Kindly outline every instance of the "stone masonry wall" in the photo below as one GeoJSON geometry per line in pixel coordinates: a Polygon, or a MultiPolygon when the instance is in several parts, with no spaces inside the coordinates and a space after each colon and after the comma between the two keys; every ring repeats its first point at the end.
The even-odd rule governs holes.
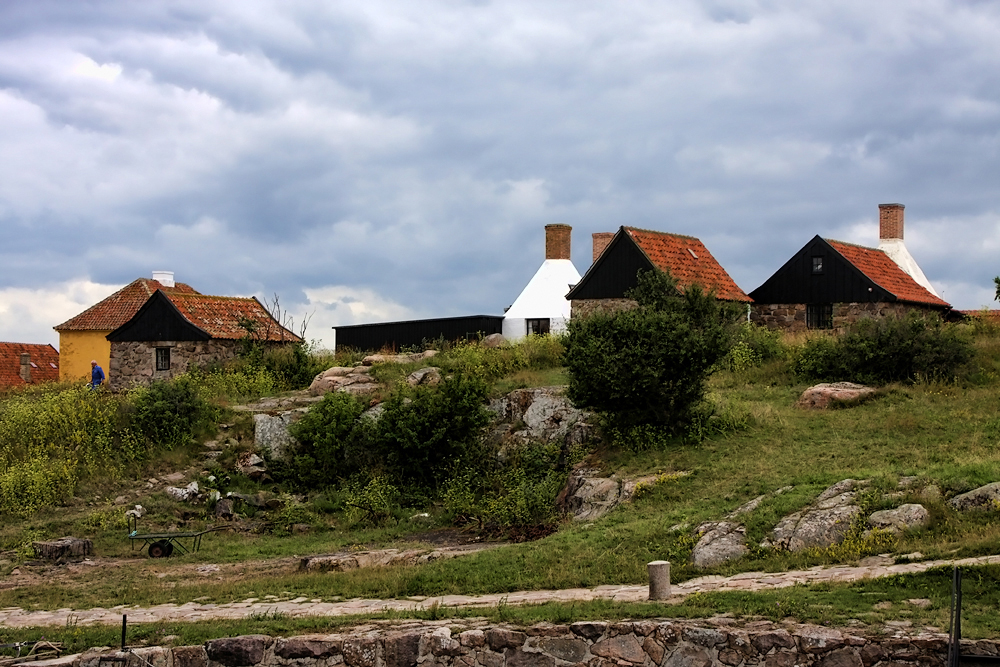
{"type": "MultiPolygon", "coordinates": [[[[568,625],[538,625],[527,628],[496,627],[470,619],[401,624],[373,623],[341,634],[313,635],[284,638],[255,635],[211,640],[200,646],[137,648],[127,667],[296,667],[529,667],[558,667],[569,665],[600,667],[944,667],[947,655],[947,635],[940,633],[905,634],[889,626],[887,634],[865,637],[822,626],[780,624],[760,620],[739,625],[733,619],[719,618],[696,621],[653,620],[615,623],[579,622],[568,625]]],[[[107,648],[88,651],[62,663],[66,667],[99,667],[100,658],[116,652],[107,648]]],[[[1000,651],[1000,640],[967,641],[963,640],[962,654],[997,655],[1000,651]]]]}
{"type": "Polygon", "coordinates": [[[622,310],[634,309],[638,306],[637,302],[631,299],[579,299],[571,301],[571,318],[585,317],[597,312],[613,313],[622,310]]]}
{"type": "Polygon", "coordinates": [[[190,366],[202,367],[214,363],[228,360],[236,357],[239,342],[231,340],[209,340],[205,341],[149,342],[112,342],[108,378],[111,388],[116,391],[139,385],[149,386],[155,380],[168,380],[187,371],[190,366]],[[170,348],[170,369],[166,371],[155,371],[155,350],[158,346],[170,348]]]}
{"type": "MultiPolygon", "coordinates": [[[[884,303],[833,303],[833,330],[843,332],[848,325],[867,317],[884,317],[891,314],[900,317],[913,310],[928,313],[937,311],[907,304],[882,302],[884,303]]],[[[752,305],[751,322],[773,329],[785,329],[791,331],[806,331],[806,304],[772,304],[756,303],[752,305]]]]}

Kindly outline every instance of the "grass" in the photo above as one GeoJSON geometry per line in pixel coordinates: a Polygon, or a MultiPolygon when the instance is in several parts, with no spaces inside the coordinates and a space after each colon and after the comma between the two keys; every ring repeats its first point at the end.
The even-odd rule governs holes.
{"type": "MultiPolygon", "coordinates": [[[[683,439],[664,440],[657,449],[598,451],[590,463],[620,476],[687,471],[650,488],[636,501],[591,524],[568,523],[546,539],[424,565],[321,574],[297,572],[291,564],[282,571],[259,571],[247,565],[242,577],[224,581],[190,575],[178,566],[215,562],[238,570],[243,562],[403,544],[428,528],[427,524],[409,520],[381,529],[346,530],[336,515],[321,515],[326,528],[309,535],[288,536],[215,534],[206,536],[201,552],[158,562],[140,559],[120,563],[112,578],[101,572],[82,573],[71,585],[55,584],[0,591],[0,607],[18,606],[30,609],[230,601],[263,596],[322,598],[396,598],[645,583],[647,561],[669,559],[675,583],[697,576],[759,570],[776,572],[853,561],[870,553],[919,551],[931,559],[993,554],[1000,539],[1000,512],[957,514],[941,499],[920,498],[908,492],[887,502],[873,496],[873,508],[920,501],[932,514],[929,528],[901,535],[894,543],[857,541],[845,548],[794,554],[754,548],[746,558],[703,572],[687,563],[694,543],[693,528],[703,521],[718,519],[750,499],[790,486],[789,492],[770,496],[746,518],[747,536],[757,544],[782,517],[805,506],[828,486],[845,478],[867,479],[875,489],[893,492],[900,477],[917,476],[922,486],[935,485],[945,498],[1000,479],[1000,422],[996,402],[1000,347],[997,338],[977,339],[978,369],[967,383],[922,383],[886,387],[871,401],[840,410],[802,411],[793,404],[807,385],[777,361],[739,373],[719,372],[710,380],[710,395],[726,425],[695,444],[683,439]]],[[[799,587],[772,592],[695,595],[679,606],[596,603],[475,611],[476,615],[505,614],[518,621],[699,615],[728,613],[843,625],[855,621],[874,627],[888,619],[910,619],[915,625],[946,626],[949,572],[935,572],[850,585],[799,587]],[[933,600],[926,610],[905,603],[913,597],[933,600]],[[875,601],[892,603],[887,609],[873,609],[875,601]]],[[[41,536],[72,534],[92,538],[101,557],[129,559],[132,555],[121,530],[89,517],[104,510],[119,489],[111,483],[88,487],[99,498],[0,526],[0,539],[9,549],[41,536]]],[[[1000,630],[991,612],[1000,601],[999,571],[989,566],[966,578],[965,628],[970,636],[987,636],[1000,630]]],[[[509,372],[495,381],[496,394],[520,387],[565,384],[563,368],[533,366],[509,372]]],[[[203,510],[153,496],[140,501],[153,509],[150,522],[203,525],[203,510]]],[[[252,631],[278,633],[322,631],[341,621],[261,618],[252,631]]],[[[248,626],[213,622],[212,629],[174,624],[148,630],[150,637],[177,634],[192,644],[204,633],[241,633],[248,626]]],[[[480,358],[468,353],[453,364],[491,362],[498,368],[517,361],[511,357],[480,358]]],[[[173,466],[181,466],[194,452],[173,452],[173,466]]],[[[440,609],[436,613],[457,618],[474,612],[440,609]]],[[[432,520],[442,520],[439,508],[431,508],[432,520]]],[[[0,573],[9,572],[15,561],[9,558],[0,573]]]]}

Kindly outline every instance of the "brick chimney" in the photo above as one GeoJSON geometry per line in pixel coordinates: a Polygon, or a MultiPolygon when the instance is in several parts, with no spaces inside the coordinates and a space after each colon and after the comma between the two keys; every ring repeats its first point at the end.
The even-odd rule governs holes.
{"type": "Polygon", "coordinates": [[[20,358],[20,376],[24,381],[26,383],[31,383],[31,370],[30,353],[21,353],[20,358]]]}
{"type": "Polygon", "coordinates": [[[571,233],[572,227],[565,224],[550,224],[545,226],[545,260],[562,259],[567,260],[571,259],[571,233]]]}
{"type": "Polygon", "coordinates": [[[608,246],[615,235],[615,232],[600,232],[592,234],[593,244],[593,257],[592,262],[596,262],[606,248],[608,246]]]}
{"type": "Polygon", "coordinates": [[[891,204],[879,204],[880,222],[880,239],[884,240],[889,239],[898,239],[902,240],[904,236],[904,205],[896,203],[891,204]]]}

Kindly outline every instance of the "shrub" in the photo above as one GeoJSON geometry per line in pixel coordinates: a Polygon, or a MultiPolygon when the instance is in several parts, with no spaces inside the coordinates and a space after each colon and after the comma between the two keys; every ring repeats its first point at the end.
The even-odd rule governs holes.
{"type": "Polygon", "coordinates": [[[705,383],[713,369],[728,353],[732,340],[732,329],[739,314],[737,308],[719,301],[695,285],[681,295],[669,273],[640,271],[638,287],[629,294],[638,302],[638,308],[610,314],[598,313],[589,317],[570,320],[564,361],[570,375],[569,398],[578,405],[607,413],[623,425],[652,424],[674,429],[686,423],[705,393],[705,383]]]}
{"type": "Polygon", "coordinates": [[[211,407],[198,391],[196,382],[189,375],[182,375],[171,381],[155,382],[147,388],[136,389],[133,399],[134,413],[133,420],[136,428],[153,446],[170,448],[188,444],[197,430],[207,424],[212,414],[211,407]]]}
{"type": "Polygon", "coordinates": [[[394,518],[394,514],[399,506],[400,490],[385,477],[380,475],[375,475],[362,484],[357,480],[349,486],[345,494],[345,503],[348,507],[348,520],[353,524],[361,523],[373,526],[380,526],[384,525],[394,518]]]}
{"type": "Polygon", "coordinates": [[[834,339],[822,337],[810,340],[803,347],[796,363],[796,372],[806,377],[818,379],[849,380],[870,384],[882,384],[890,382],[953,378],[972,357],[973,350],[970,338],[955,326],[943,322],[939,316],[910,312],[904,317],[869,318],[858,321],[843,335],[834,339]]]}
{"type": "Polygon", "coordinates": [[[191,376],[199,391],[205,398],[215,400],[242,400],[256,398],[274,393],[277,388],[277,382],[273,374],[264,368],[247,364],[236,367],[232,367],[193,372],[191,376]]]}
{"type": "Polygon", "coordinates": [[[742,372],[776,359],[781,359],[787,356],[781,333],[749,322],[745,322],[736,329],[733,345],[722,365],[735,372],[742,372]]]}
{"type": "Polygon", "coordinates": [[[332,483],[338,476],[345,477],[358,468],[359,449],[364,448],[356,432],[357,422],[365,407],[363,403],[352,395],[341,392],[333,392],[328,394],[297,422],[290,427],[290,432],[299,443],[290,468],[285,475],[296,485],[307,488],[322,488],[332,483]]]}
{"type": "Polygon", "coordinates": [[[376,459],[371,464],[381,461],[389,475],[404,485],[427,490],[435,490],[450,472],[478,457],[479,434],[490,418],[484,405],[487,395],[487,384],[476,376],[458,374],[446,379],[437,387],[417,387],[411,392],[398,392],[385,402],[383,414],[369,431],[370,444],[369,450],[376,459]]]}

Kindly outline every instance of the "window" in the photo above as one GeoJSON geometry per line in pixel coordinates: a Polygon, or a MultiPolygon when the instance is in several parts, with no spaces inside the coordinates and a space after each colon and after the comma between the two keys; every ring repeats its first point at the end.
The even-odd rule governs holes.
{"type": "Polygon", "coordinates": [[[529,335],[537,335],[548,334],[550,331],[550,318],[540,318],[536,319],[526,319],[526,333],[529,335]]]}
{"type": "Polygon", "coordinates": [[[808,304],[806,313],[807,329],[833,329],[833,315],[832,304],[808,304]]]}
{"type": "Polygon", "coordinates": [[[170,348],[156,348],[155,353],[155,366],[157,371],[166,371],[170,369],[170,348]]]}
{"type": "Polygon", "coordinates": [[[824,258],[821,256],[813,256],[812,259],[812,274],[818,274],[823,273],[823,262],[824,258]]]}

